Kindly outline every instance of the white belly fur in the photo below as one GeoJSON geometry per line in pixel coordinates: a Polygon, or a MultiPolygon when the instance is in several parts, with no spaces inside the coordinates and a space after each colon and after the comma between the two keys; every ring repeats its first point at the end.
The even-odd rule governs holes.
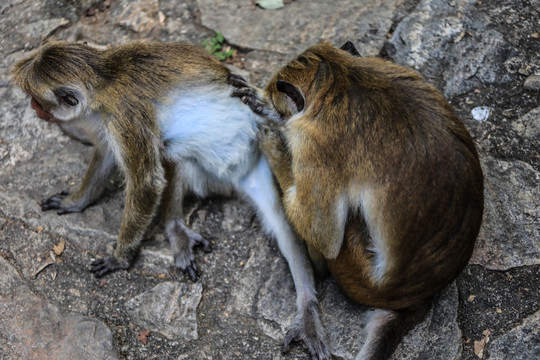
{"type": "Polygon", "coordinates": [[[179,88],[170,95],[171,104],[158,106],[158,119],[162,133],[166,156],[177,162],[187,162],[198,164],[206,173],[211,174],[221,181],[230,182],[235,185],[249,172],[258,156],[258,148],[256,136],[258,123],[263,119],[252,112],[250,108],[239,99],[230,96],[231,87],[206,87],[188,90],[179,88]]]}

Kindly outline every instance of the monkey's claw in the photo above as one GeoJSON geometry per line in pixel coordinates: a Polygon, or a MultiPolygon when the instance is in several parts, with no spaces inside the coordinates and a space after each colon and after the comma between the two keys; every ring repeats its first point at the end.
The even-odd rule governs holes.
{"type": "Polygon", "coordinates": [[[184,274],[187,274],[189,278],[192,282],[196,282],[200,276],[201,275],[194,261],[191,261],[189,265],[184,269],[180,269],[182,270],[184,274]]]}
{"type": "Polygon", "coordinates": [[[107,274],[118,270],[125,269],[129,268],[129,265],[125,265],[120,263],[115,257],[108,257],[106,258],[98,259],[91,263],[91,267],[90,271],[93,273],[96,278],[100,278],[107,274]]]}

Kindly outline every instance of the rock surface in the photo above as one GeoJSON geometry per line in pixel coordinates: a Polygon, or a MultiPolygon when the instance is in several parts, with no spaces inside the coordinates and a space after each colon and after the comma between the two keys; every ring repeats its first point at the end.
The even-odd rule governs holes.
{"type": "MultiPolygon", "coordinates": [[[[281,354],[281,342],[294,317],[295,291],[287,266],[274,242],[263,234],[251,208],[240,200],[223,198],[192,200],[186,205],[187,223],[213,243],[213,253],[196,252],[196,262],[203,275],[195,285],[171,267],[173,259],[161,227],[156,226],[132,269],[96,281],[88,271],[89,262],[112,252],[123,208],[121,180],[117,179],[99,202],[82,213],[59,216],[53,212],[40,212],[39,200],[63,190],[77,190],[93,149],[72,139],[60,129],[36,118],[24,93],[9,83],[11,66],[48,38],[88,41],[101,47],[133,40],[188,41],[199,45],[220,30],[229,44],[238,50],[232,63],[250,74],[253,82],[261,86],[275,68],[313,43],[325,40],[337,45],[352,39],[363,56],[381,54],[398,63],[415,68],[443,91],[471,132],[480,152],[486,180],[484,222],[471,263],[457,280],[437,296],[427,317],[404,338],[391,359],[478,359],[474,345],[490,334],[482,352],[482,359],[532,359],[538,357],[540,250],[540,145],[539,141],[540,105],[535,79],[540,75],[539,1],[370,0],[330,2],[301,0],[289,1],[283,9],[270,11],[255,7],[251,1],[167,0],[111,0],[70,2],[19,0],[0,5],[0,114],[0,324],[0,358],[18,359],[141,359],[165,357],[175,359],[309,359],[303,346],[293,346],[289,354],[281,354]],[[476,121],[470,110],[482,106],[489,108],[489,117],[476,121]]],[[[318,285],[321,315],[333,355],[338,359],[354,359],[364,340],[364,329],[372,310],[346,300],[333,281],[328,280],[318,285]]]]}

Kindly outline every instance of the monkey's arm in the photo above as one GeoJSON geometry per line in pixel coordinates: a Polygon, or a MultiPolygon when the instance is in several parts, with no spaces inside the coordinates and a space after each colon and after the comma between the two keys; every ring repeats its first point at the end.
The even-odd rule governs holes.
{"type": "Polygon", "coordinates": [[[277,124],[272,123],[270,124],[261,126],[258,133],[259,147],[268,161],[271,169],[277,180],[282,192],[291,187],[294,183],[291,166],[291,156],[286,144],[285,139],[277,124]]]}
{"type": "Polygon", "coordinates": [[[339,253],[343,242],[345,224],[348,216],[348,206],[346,196],[332,181],[338,181],[324,170],[319,168],[313,169],[301,168],[293,166],[293,172],[294,184],[284,192],[283,202],[289,219],[303,239],[312,247],[318,251],[327,259],[335,259],[339,253]]]}
{"type": "Polygon", "coordinates": [[[110,125],[112,134],[122,134],[122,137],[118,136],[120,151],[119,158],[122,159],[122,164],[126,174],[126,190],[124,211],[114,256],[93,261],[91,270],[97,278],[117,270],[129,268],[135,256],[140,242],[156,211],[165,183],[164,172],[159,152],[159,136],[150,132],[147,125],[138,124],[134,122],[127,132],[121,133],[114,123],[110,125]]]}
{"type": "Polygon", "coordinates": [[[65,214],[75,212],[80,212],[93,203],[101,196],[107,185],[109,179],[115,168],[115,162],[112,155],[107,155],[103,147],[98,145],[95,149],[90,163],[79,189],[77,192],[68,196],[68,192],[62,192],[52,196],[42,201],[41,206],[42,210],[45,211],[53,209],[57,209],[58,214],[65,214]]]}

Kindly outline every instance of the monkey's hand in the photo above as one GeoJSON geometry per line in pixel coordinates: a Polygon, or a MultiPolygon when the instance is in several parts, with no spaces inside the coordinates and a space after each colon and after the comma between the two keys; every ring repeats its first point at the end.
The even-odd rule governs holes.
{"type": "Polygon", "coordinates": [[[284,339],[284,344],[282,350],[285,353],[289,351],[291,342],[303,341],[307,347],[312,359],[315,360],[331,360],[332,358],[324,340],[324,331],[316,308],[317,304],[313,303],[305,307],[303,313],[298,313],[292,326],[288,331],[284,339]]]}
{"type": "Polygon", "coordinates": [[[107,274],[111,273],[115,271],[124,269],[128,269],[130,266],[129,262],[125,263],[120,262],[116,257],[113,256],[99,259],[98,259],[91,263],[91,267],[90,271],[93,273],[96,278],[100,278],[107,274]]]}
{"type": "Polygon", "coordinates": [[[249,84],[240,76],[232,73],[229,77],[229,84],[234,87],[231,96],[240,98],[246,105],[248,105],[253,112],[270,120],[278,121],[282,118],[275,110],[273,106],[267,101],[264,98],[261,91],[255,87],[249,84]]]}
{"type": "Polygon", "coordinates": [[[61,191],[63,192],[54,195],[42,201],[40,204],[42,211],[46,211],[56,209],[58,214],[60,215],[77,212],[82,212],[86,208],[86,204],[82,204],[78,202],[72,200],[67,191],[61,191]]]}
{"type": "Polygon", "coordinates": [[[274,122],[272,122],[263,125],[259,125],[259,130],[257,134],[259,142],[259,146],[261,150],[272,163],[272,159],[276,159],[287,158],[289,152],[287,147],[285,138],[281,130],[281,126],[280,126],[274,122]]]}
{"type": "Polygon", "coordinates": [[[191,281],[196,282],[200,275],[200,273],[196,265],[193,251],[193,247],[202,246],[205,252],[211,252],[211,245],[203,236],[187,227],[181,220],[173,220],[167,225],[166,232],[170,242],[175,250],[174,256],[175,262],[175,267],[181,270],[185,274],[187,274],[191,281]]]}

